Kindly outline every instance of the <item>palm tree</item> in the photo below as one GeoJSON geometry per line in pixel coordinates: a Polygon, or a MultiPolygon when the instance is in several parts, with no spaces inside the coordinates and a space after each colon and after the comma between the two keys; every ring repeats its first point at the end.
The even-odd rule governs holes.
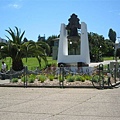
{"type": "Polygon", "coordinates": [[[36,57],[38,60],[40,66],[40,60],[43,59],[47,65],[46,53],[45,55],[46,51],[45,52],[46,48],[45,48],[46,46],[49,51],[49,46],[46,44],[45,46],[44,43],[31,41],[25,42],[22,41],[22,39],[24,35],[25,31],[24,30],[21,34],[20,28],[19,30],[16,26],[14,32],[10,27],[9,30],[5,30],[10,34],[11,38],[7,36],[6,37],[8,38],[8,42],[6,43],[0,43],[0,46],[2,46],[0,50],[1,56],[3,58],[7,57],[11,57],[12,61],[12,69],[16,71],[19,71],[23,69],[24,67],[22,60],[22,59],[26,57],[26,61],[27,61],[27,57],[31,55],[32,56],[36,57]]]}
{"type": "Polygon", "coordinates": [[[50,47],[46,42],[42,41],[35,42],[31,40],[31,41],[24,43],[25,47],[26,59],[26,63],[27,61],[28,56],[32,56],[36,57],[39,63],[40,68],[41,66],[41,59],[43,59],[44,60],[46,65],[48,64],[47,58],[47,54],[45,54],[50,52],[50,47]]]}

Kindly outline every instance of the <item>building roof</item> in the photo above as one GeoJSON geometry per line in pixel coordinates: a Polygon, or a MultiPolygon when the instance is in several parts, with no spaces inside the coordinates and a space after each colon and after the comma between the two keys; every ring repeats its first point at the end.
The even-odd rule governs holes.
{"type": "Polygon", "coordinates": [[[2,38],[0,38],[0,42],[8,43],[6,42],[8,41],[2,38]]]}

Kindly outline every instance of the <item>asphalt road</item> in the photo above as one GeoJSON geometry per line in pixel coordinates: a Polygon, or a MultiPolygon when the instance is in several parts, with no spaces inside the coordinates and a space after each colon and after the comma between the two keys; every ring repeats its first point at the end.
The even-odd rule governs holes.
{"type": "Polygon", "coordinates": [[[57,88],[26,88],[4,87],[0,87],[0,120],[120,120],[120,88],[109,89],[99,90],[93,88],[89,89],[73,88],[67,88],[63,89],[57,88]]]}

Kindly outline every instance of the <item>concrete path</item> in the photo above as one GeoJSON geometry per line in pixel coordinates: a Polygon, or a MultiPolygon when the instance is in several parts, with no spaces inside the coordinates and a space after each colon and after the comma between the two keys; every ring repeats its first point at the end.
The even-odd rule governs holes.
{"type": "MultiPolygon", "coordinates": [[[[117,62],[114,60],[109,60],[105,61],[96,63],[90,63],[89,66],[92,67],[96,66],[100,64],[107,65],[105,64],[110,64],[110,62],[117,62]]],[[[120,60],[116,61],[119,62],[120,62],[120,60]]]]}
{"type": "Polygon", "coordinates": [[[120,120],[120,88],[110,89],[101,90],[91,89],[75,89],[71,88],[69,89],[51,88],[15,88],[13,87],[9,88],[5,87],[0,87],[0,120],[120,120]]]}

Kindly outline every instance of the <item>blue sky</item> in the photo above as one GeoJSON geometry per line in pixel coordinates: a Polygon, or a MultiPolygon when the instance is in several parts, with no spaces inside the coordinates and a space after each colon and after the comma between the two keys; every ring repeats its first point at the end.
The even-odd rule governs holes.
{"type": "Polygon", "coordinates": [[[9,35],[8,34],[5,30],[9,28],[9,27],[13,29],[15,25],[16,26],[22,30],[20,31],[25,31],[25,35],[24,35],[28,40],[32,40],[36,41],[38,37],[39,33],[43,37],[45,33],[45,37],[47,38],[52,35],[58,35],[60,32],[60,27],[61,23],[63,23],[68,24],[68,20],[73,12],[74,13],[75,13],[81,21],[86,23],[87,25],[88,32],[93,32],[102,35],[106,38],[108,38],[108,32],[111,27],[117,33],[117,37],[120,37],[120,1],[118,0],[0,0],[0,37],[6,39],[5,35],[9,35]]]}

